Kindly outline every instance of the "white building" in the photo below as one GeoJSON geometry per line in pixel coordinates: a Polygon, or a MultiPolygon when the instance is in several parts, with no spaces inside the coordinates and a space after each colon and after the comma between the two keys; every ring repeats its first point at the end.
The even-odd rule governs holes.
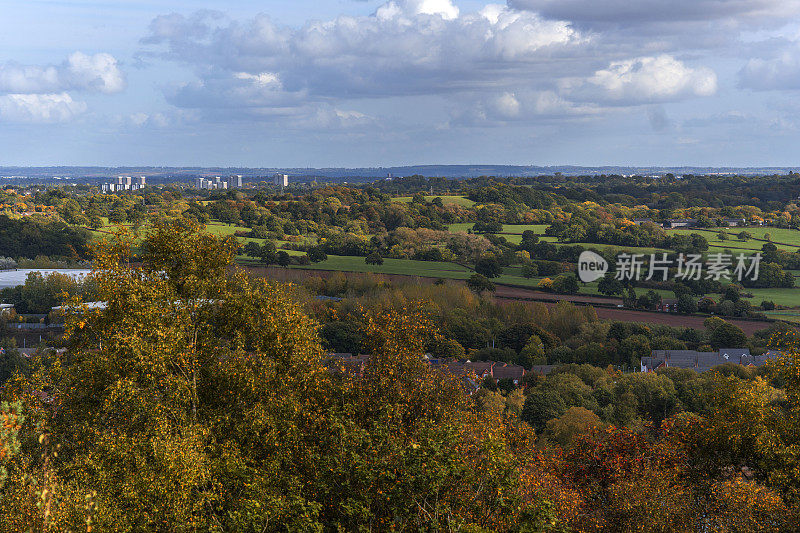
{"type": "Polygon", "coordinates": [[[283,188],[288,186],[289,182],[289,176],[284,174],[276,174],[274,177],[274,186],[278,186],[283,188]]]}
{"type": "Polygon", "coordinates": [[[102,189],[103,193],[111,193],[125,191],[134,191],[142,189],[146,186],[146,177],[144,176],[135,177],[127,176],[118,176],[114,182],[102,184],[102,189]]]}
{"type": "Polygon", "coordinates": [[[202,190],[224,190],[229,189],[242,188],[242,175],[237,175],[235,176],[231,176],[224,178],[218,176],[213,178],[196,178],[194,182],[195,188],[202,190]]]}

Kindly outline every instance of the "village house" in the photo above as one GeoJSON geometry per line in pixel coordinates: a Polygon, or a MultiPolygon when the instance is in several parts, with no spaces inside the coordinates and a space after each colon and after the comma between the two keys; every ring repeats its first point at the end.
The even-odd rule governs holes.
{"type": "Polygon", "coordinates": [[[682,228],[686,228],[695,227],[697,223],[697,219],[667,219],[664,223],[664,227],[668,229],[682,228]]]}
{"type": "Polygon", "coordinates": [[[641,358],[641,372],[653,372],[662,368],[672,368],[691,369],[701,373],[723,364],[731,363],[749,367],[759,367],[764,365],[767,361],[780,355],[778,351],[771,351],[759,356],[752,355],[748,348],[724,348],[714,352],[700,352],[693,350],[653,350],[651,356],[641,358]]]}
{"type": "Polygon", "coordinates": [[[723,219],[722,220],[724,225],[728,226],[729,227],[738,227],[745,226],[747,222],[743,219],[737,218],[725,218],[723,219]]]}

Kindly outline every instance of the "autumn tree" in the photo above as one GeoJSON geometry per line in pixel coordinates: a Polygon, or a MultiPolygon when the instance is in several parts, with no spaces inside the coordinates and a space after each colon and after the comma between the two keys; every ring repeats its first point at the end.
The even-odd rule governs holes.
{"type": "MultiPolygon", "coordinates": [[[[101,531],[355,531],[368,524],[375,530],[543,531],[551,514],[540,499],[523,499],[515,452],[526,447],[525,428],[508,430],[504,421],[482,416],[456,376],[437,371],[423,361],[425,350],[437,333],[425,313],[413,307],[362,313],[364,346],[372,355],[363,373],[325,365],[316,324],[296,301],[291,287],[250,278],[230,266],[238,243],[202,232],[194,223],[180,219],[153,225],[143,241],[138,262],[131,262],[133,240],[123,233],[98,246],[93,274],[101,306],[89,306],[73,298],[67,316],[68,351],[42,364],[30,378],[18,376],[7,386],[4,394],[23,403],[28,423],[20,429],[21,450],[9,466],[9,481],[2,490],[6,507],[0,530],[17,530],[35,518],[41,530],[85,528],[88,520],[101,531]],[[42,516],[36,498],[47,505],[47,519],[42,516]],[[26,479],[44,480],[36,489],[26,479]]],[[[514,397],[514,409],[521,409],[521,398],[514,397]]]]}

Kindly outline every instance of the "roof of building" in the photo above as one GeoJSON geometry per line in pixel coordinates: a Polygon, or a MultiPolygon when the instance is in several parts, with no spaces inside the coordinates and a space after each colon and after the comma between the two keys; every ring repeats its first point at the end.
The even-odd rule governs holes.
{"type": "Polygon", "coordinates": [[[651,371],[661,368],[676,368],[693,369],[699,372],[703,372],[726,363],[731,363],[746,366],[763,366],[770,359],[777,357],[778,352],[770,352],[757,356],[751,354],[748,348],[723,348],[716,352],[700,352],[693,350],[653,350],[650,356],[642,358],[642,371],[651,371]]]}
{"type": "Polygon", "coordinates": [[[525,376],[526,372],[522,366],[516,365],[510,365],[503,363],[497,363],[492,368],[492,377],[497,380],[502,379],[510,379],[518,382],[525,376]]]}

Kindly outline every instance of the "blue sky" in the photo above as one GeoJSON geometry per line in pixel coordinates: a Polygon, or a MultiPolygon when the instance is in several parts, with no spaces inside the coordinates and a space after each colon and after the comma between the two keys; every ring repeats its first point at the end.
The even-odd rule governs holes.
{"type": "Polygon", "coordinates": [[[30,0],[0,4],[0,165],[92,165],[369,166],[419,164],[731,165],[736,166],[800,165],[800,0],[495,0],[421,0],[105,1],[30,0]]]}

